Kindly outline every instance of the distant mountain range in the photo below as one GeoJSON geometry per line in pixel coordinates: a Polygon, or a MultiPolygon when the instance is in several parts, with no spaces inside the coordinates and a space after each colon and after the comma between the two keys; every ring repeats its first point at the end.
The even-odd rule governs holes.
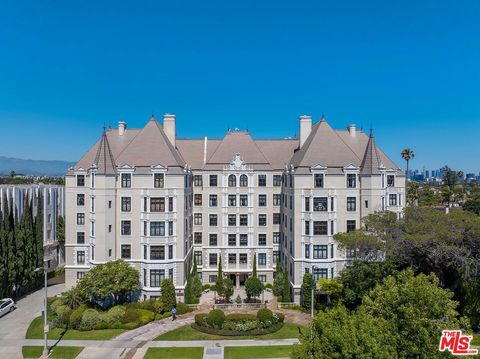
{"type": "Polygon", "coordinates": [[[75,165],[75,162],[62,161],[58,160],[35,160],[12,158],[0,156],[0,174],[9,175],[14,170],[17,174],[37,176],[63,176],[69,168],[75,165]]]}

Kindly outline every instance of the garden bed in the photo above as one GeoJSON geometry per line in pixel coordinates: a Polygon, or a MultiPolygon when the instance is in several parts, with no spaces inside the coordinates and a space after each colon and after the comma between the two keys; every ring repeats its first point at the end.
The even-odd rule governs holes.
{"type": "Polygon", "coordinates": [[[223,336],[254,336],[270,334],[278,331],[282,328],[284,323],[283,322],[272,325],[268,328],[264,328],[247,331],[239,331],[227,330],[211,328],[200,326],[194,323],[190,326],[194,329],[204,333],[209,334],[223,336]]]}

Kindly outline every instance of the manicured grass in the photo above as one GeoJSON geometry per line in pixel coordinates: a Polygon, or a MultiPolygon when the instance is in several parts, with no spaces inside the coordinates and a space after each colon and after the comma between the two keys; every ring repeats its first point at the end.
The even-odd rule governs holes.
{"type": "Polygon", "coordinates": [[[237,359],[260,358],[277,358],[290,357],[292,350],[292,346],[282,346],[278,345],[276,346],[247,346],[229,347],[225,347],[224,352],[224,359],[237,359]]]}
{"type": "Polygon", "coordinates": [[[278,339],[299,338],[299,332],[298,327],[303,333],[307,328],[301,325],[290,323],[285,323],[281,329],[276,332],[264,335],[256,336],[226,336],[214,335],[201,332],[194,329],[189,325],[184,326],[169,332],[167,332],[157,337],[155,340],[172,341],[206,340],[223,340],[250,339],[278,339]]]}
{"type": "MultiPolygon", "coordinates": [[[[61,338],[65,340],[109,340],[126,331],[125,329],[109,329],[85,331],[81,331],[70,329],[66,330],[61,328],[56,328],[50,330],[48,334],[48,339],[59,339],[61,338]]],[[[26,339],[43,339],[43,317],[41,316],[34,319],[27,330],[26,335],[26,339]]]]}
{"type": "Polygon", "coordinates": [[[204,350],[203,347],[184,347],[186,348],[178,347],[171,347],[169,348],[149,348],[146,353],[143,359],[152,359],[156,358],[169,359],[202,359],[204,350]]]}
{"type": "MultiPolygon", "coordinates": [[[[73,359],[77,357],[79,353],[83,350],[83,347],[77,347],[59,346],[53,348],[48,358],[67,359],[73,359]]],[[[42,355],[43,351],[43,346],[23,346],[22,349],[22,354],[24,358],[38,358],[42,355]]]]}

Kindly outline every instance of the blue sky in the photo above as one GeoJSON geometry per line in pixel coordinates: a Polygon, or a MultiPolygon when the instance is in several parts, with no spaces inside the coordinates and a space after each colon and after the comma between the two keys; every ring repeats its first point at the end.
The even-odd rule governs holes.
{"type": "Polygon", "coordinates": [[[180,137],[222,137],[227,128],[247,128],[256,138],[293,136],[298,132],[298,115],[311,114],[317,120],[323,113],[334,128],[344,128],[349,122],[368,128],[373,125],[378,144],[399,164],[403,165],[398,153],[407,146],[417,153],[412,167],[438,168],[446,164],[467,171],[479,171],[480,81],[480,2],[476,1],[287,1],[244,1],[131,1],[55,1],[2,1],[0,15],[0,98],[1,155],[24,158],[78,160],[101,133],[103,124],[114,126],[122,118],[132,127],[143,126],[153,110],[157,115],[168,112],[177,114],[177,132],[180,137]]]}

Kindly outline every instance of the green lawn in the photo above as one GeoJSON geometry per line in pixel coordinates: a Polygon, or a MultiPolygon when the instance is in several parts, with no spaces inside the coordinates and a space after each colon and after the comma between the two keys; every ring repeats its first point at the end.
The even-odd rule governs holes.
{"type": "MultiPolygon", "coordinates": [[[[109,340],[126,331],[125,329],[109,329],[85,331],[81,331],[70,329],[67,330],[59,328],[56,328],[49,331],[48,336],[49,339],[59,339],[61,338],[65,340],[109,340]]],[[[31,323],[26,333],[26,339],[43,339],[43,317],[41,316],[34,319],[31,323]]]]}
{"type": "Polygon", "coordinates": [[[292,350],[292,346],[289,345],[285,346],[278,345],[276,346],[247,346],[229,347],[225,347],[224,352],[224,359],[238,359],[261,358],[277,358],[290,357],[292,350]]]}
{"type": "MultiPolygon", "coordinates": [[[[59,346],[53,348],[49,357],[50,358],[69,359],[73,359],[77,357],[79,353],[83,350],[83,347],[77,347],[59,346]]],[[[42,355],[43,351],[43,346],[23,346],[22,349],[22,353],[24,358],[38,358],[42,355]]]]}
{"type": "Polygon", "coordinates": [[[186,348],[178,347],[171,347],[169,348],[149,348],[146,353],[143,359],[152,359],[156,358],[169,359],[202,359],[204,350],[203,347],[184,347],[186,348]]]}
{"type": "Polygon", "coordinates": [[[155,340],[174,341],[205,340],[220,340],[224,339],[228,340],[243,339],[278,339],[299,338],[299,332],[298,328],[304,332],[307,328],[301,325],[290,323],[285,323],[281,329],[276,332],[264,335],[256,336],[222,336],[203,333],[194,329],[189,325],[184,326],[169,332],[167,332],[157,337],[155,340]]]}

